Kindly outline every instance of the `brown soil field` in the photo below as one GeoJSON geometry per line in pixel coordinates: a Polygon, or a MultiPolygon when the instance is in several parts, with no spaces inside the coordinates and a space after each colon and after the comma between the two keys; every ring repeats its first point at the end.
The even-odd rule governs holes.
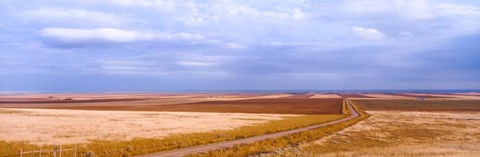
{"type": "Polygon", "coordinates": [[[185,100],[189,99],[199,101],[226,100],[239,100],[246,99],[269,98],[279,98],[293,96],[289,94],[247,94],[239,93],[217,94],[216,93],[210,94],[117,94],[99,93],[97,94],[0,94],[0,104],[38,104],[61,103],[99,103],[131,101],[144,100],[155,100],[159,99],[160,101],[165,100],[185,100]]]}
{"type": "Polygon", "coordinates": [[[91,106],[89,107],[98,106],[102,106],[108,108],[112,108],[126,106],[145,106],[160,105],[175,104],[188,103],[205,101],[210,99],[202,98],[160,98],[156,99],[151,99],[132,101],[117,101],[103,102],[73,103],[69,103],[69,101],[64,101],[64,103],[27,103],[22,103],[18,102],[14,103],[0,103],[0,107],[7,108],[58,108],[58,109],[62,108],[66,109],[85,106],[91,106]]]}
{"type": "Polygon", "coordinates": [[[210,93],[212,94],[207,93],[203,94],[204,93],[180,94],[164,94],[160,93],[156,94],[147,94],[125,93],[118,94],[104,93],[100,93],[92,94],[94,93],[76,94],[49,94],[44,93],[40,94],[0,94],[0,101],[10,101],[8,102],[17,101],[21,102],[36,101],[57,101],[64,100],[69,98],[73,99],[69,101],[82,100],[113,100],[120,99],[118,100],[127,99],[140,99],[138,100],[147,99],[172,98],[243,98],[256,97],[270,95],[275,95],[273,94],[253,94],[231,93],[224,94],[210,93]]]}
{"type": "Polygon", "coordinates": [[[99,99],[81,100],[74,100],[76,99],[68,100],[45,100],[27,99],[17,99],[13,100],[9,99],[4,99],[0,100],[0,103],[13,104],[24,104],[22,103],[31,104],[35,104],[54,103],[86,103],[105,102],[115,102],[130,101],[147,100],[145,99],[126,98],[118,98],[116,99],[99,99]]]}
{"type": "Polygon", "coordinates": [[[150,110],[159,111],[174,111],[197,112],[223,112],[246,113],[266,113],[289,114],[341,114],[343,99],[311,99],[292,98],[290,99],[284,98],[282,99],[254,99],[246,100],[224,101],[210,101],[191,103],[183,104],[165,105],[159,106],[155,108],[151,108],[150,110]]]}
{"type": "Polygon", "coordinates": [[[165,94],[133,94],[130,98],[128,94],[100,94],[96,95],[90,94],[70,94],[56,95],[44,94],[28,95],[4,95],[0,96],[0,108],[25,108],[58,109],[90,110],[137,111],[176,111],[199,112],[221,112],[244,113],[260,113],[301,114],[341,114],[342,99],[338,98],[322,98],[310,99],[315,94],[299,94],[295,95],[291,94],[182,94],[173,94],[169,95],[165,94]],[[48,100],[49,97],[72,97],[74,100],[48,100]]]}
{"type": "Polygon", "coordinates": [[[361,94],[338,94],[340,97],[345,98],[374,98],[372,97],[361,94]]]}
{"type": "Polygon", "coordinates": [[[379,111],[377,110],[392,111],[480,111],[480,100],[430,100],[426,101],[408,100],[353,100],[358,104],[364,109],[368,111],[368,110],[379,111]]]}
{"type": "Polygon", "coordinates": [[[38,93],[30,94],[26,93],[28,94],[0,94],[0,100],[16,100],[20,101],[25,100],[42,100],[46,101],[57,100],[63,100],[67,98],[71,98],[74,100],[84,100],[107,99],[142,99],[155,98],[174,97],[183,96],[181,97],[186,97],[190,96],[185,94],[184,95],[174,94],[146,94],[124,93],[94,93],[96,94],[90,93],[80,93],[76,94],[72,93],[66,94],[60,94],[38,93]]]}

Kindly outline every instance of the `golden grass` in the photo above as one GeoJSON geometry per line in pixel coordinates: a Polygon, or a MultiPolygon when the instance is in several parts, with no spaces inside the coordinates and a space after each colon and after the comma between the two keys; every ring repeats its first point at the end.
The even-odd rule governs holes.
{"type": "Polygon", "coordinates": [[[248,125],[263,123],[273,120],[279,120],[284,118],[299,115],[257,114],[233,113],[232,114],[222,113],[176,112],[144,112],[122,111],[95,111],[71,110],[32,109],[0,109],[0,126],[2,126],[0,134],[0,139],[4,141],[27,141],[33,144],[59,144],[86,143],[92,140],[131,140],[134,138],[160,138],[172,134],[202,132],[208,132],[216,130],[226,130],[248,125]]]}
{"type": "Polygon", "coordinates": [[[372,115],[369,119],[327,137],[305,145],[283,152],[282,155],[288,155],[294,152],[299,156],[478,156],[480,153],[480,113],[476,112],[416,112],[404,111],[400,112],[394,111],[369,111],[368,113],[372,115]]]}
{"type": "Polygon", "coordinates": [[[346,105],[347,105],[345,100],[344,102],[343,100],[342,107],[342,114],[346,115],[350,115],[351,114],[346,105]]]}
{"type": "MultiPolygon", "coordinates": [[[[265,123],[249,126],[244,126],[228,130],[217,130],[208,132],[198,133],[175,134],[161,138],[133,138],[132,140],[124,141],[102,140],[94,140],[88,143],[83,143],[78,146],[79,153],[92,152],[98,156],[127,156],[158,152],[168,150],[210,143],[231,140],[276,132],[327,122],[345,117],[342,115],[306,115],[304,116],[293,116],[279,120],[275,120],[265,123]]],[[[23,148],[25,150],[38,150],[38,146],[27,142],[8,142],[2,141],[0,144],[0,156],[18,154],[19,148],[23,148]]],[[[52,145],[42,145],[43,149],[51,149],[52,145]]],[[[72,145],[67,145],[66,147],[72,147],[72,145]]],[[[255,117],[253,120],[257,120],[255,117]]]]}
{"type": "MultiPolygon", "coordinates": [[[[298,133],[290,135],[283,137],[275,138],[243,145],[237,145],[231,148],[216,150],[201,154],[196,154],[188,155],[191,157],[208,157],[215,156],[213,157],[234,156],[261,156],[271,154],[274,156],[279,156],[278,151],[283,148],[296,146],[306,142],[313,141],[330,134],[355,124],[369,117],[369,115],[362,111],[360,107],[353,105],[356,111],[360,112],[360,116],[356,118],[340,123],[323,127],[316,129],[308,131],[298,133]]],[[[295,154],[287,154],[286,156],[298,156],[295,154]]]]}

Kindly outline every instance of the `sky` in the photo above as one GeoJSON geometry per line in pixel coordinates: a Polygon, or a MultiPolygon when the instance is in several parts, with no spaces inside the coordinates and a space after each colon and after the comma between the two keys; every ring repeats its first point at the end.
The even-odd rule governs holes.
{"type": "Polygon", "coordinates": [[[88,92],[157,91],[205,90],[293,90],[362,89],[480,89],[480,1],[472,0],[255,0],[210,0],[180,0],[176,1],[158,0],[33,0],[29,1],[1,0],[0,8],[0,91],[55,91],[88,92]]]}

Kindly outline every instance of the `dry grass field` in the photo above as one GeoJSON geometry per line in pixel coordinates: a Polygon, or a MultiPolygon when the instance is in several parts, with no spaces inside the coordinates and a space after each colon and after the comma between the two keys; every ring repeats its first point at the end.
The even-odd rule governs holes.
{"type": "Polygon", "coordinates": [[[322,123],[342,118],[347,114],[341,97],[353,98],[354,106],[362,113],[360,117],[344,122],[326,127],[282,137],[192,156],[363,156],[470,156],[480,153],[480,111],[480,99],[466,99],[462,97],[479,97],[474,95],[453,95],[447,98],[442,95],[429,94],[395,95],[370,93],[366,94],[310,94],[170,94],[136,94],[131,97],[127,94],[109,95],[62,95],[67,97],[74,96],[77,102],[59,102],[51,103],[47,95],[35,95],[30,98],[24,95],[16,95],[0,96],[0,151],[0,156],[16,154],[20,147],[26,149],[51,148],[53,143],[69,146],[73,143],[79,143],[79,153],[91,152],[99,156],[129,156],[175,149],[260,135],[322,123]],[[427,96],[427,101],[417,101],[416,96],[427,96]],[[366,110],[369,114],[361,111],[366,110]]]}
{"type": "Polygon", "coordinates": [[[397,99],[387,100],[377,100],[357,99],[354,102],[366,110],[370,116],[369,118],[343,130],[315,141],[311,142],[292,145],[271,151],[267,153],[258,154],[255,156],[478,156],[480,153],[480,112],[474,110],[480,105],[478,100],[461,100],[423,101],[397,99]]]}
{"type": "Polygon", "coordinates": [[[72,110],[34,109],[0,109],[0,139],[10,142],[21,141],[28,141],[34,144],[59,144],[86,143],[92,140],[130,140],[134,138],[158,138],[167,136],[173,134],[203,132],[207,132],[215,130],[229,130],[243,126],[265,123],[274,120],[278,120],[297,115],[261,114],[227,113],[169,112],[144,112],[122,111],[94,111],[72,110]]]}
{"type": "Polygon", "coordinates": [[[39,145],[45,149],[51,149],[52,144],[66,144],[65,147],[72,147],[72,143],[79,144],[79,153],[91,152],[99,156],[129,156],[162,151],[254,136],[292,129],[326,122],[342,118],[342,99],[329,99],[311,98],[312,94],[297,95],[287,94],[255,94],[251,95],[229,94],[203,95],[199,94],[189,95],[135,95],[129,98],[127,94],[113,96],[112,100],[105,101],[110,95],[78,95],[62,95],[81,102],[72,102],[65,100],[53,103],[47,102],[60,100],[48,100],[47,95],[34,95],[32,99],[24,95],[12,95],[0,97],[0,131],[0,156],[10,155],[18,153],[19,148],[26,150],[38,149],[39,145]],[[140,100],[121,101],[134,98],[140,100]]]}
{"type": "MultiPolygon", "coordinates": [[[[255,125],[243,126],[227,130],[215,130],[217,128],[212,128],[214,130],[207,132],[196,132],[190,133],[172,134],[164,137],[156,138],[149,137],[145,138],[134,138],[131,140],[104,140],[109,137],[92,140],[86,143],[80,143],[78,149],[78,153],[83,154],[90,152],[98,156],[128,156],[145,154],[193,146],[198,145],[237,139],[288,130],[327,122],[342,118],[345,116],[343,115],[304,115],[302,116],[291,116],[278,120],[272,120],[266,123],[258,123],[255,125]]],[[[13,156],[17,155],[20,148],[24,150],[38,150],[40,146],[43,149],[51,149],[53,145],[49,144],[39,146],[28,141],[16,142],[7,142],[2,140],[0,143],[0,156],[13,156]]],[[[188,130],[193,130],[197,127],[209,124],[199,123],[192,125],[191,124],[187,126],[175,126],[188,130]]],[[[131,132],[140,131],[144,131],[133,128],[131,132]]],[[[249,118],[243,120],[250,121],[258,120],[249,118]]],[[[64,147],[74,147],[71,143],[70,145],[64,145],[64,147]]],[[[96,132],[92,132],[92,134],[96,134],[96,132]]]]}
{"type": "Polygon", "coordinates": [[[370,111],[371,117],[351,127],[319,140],[312,143],[303,145],[299,147],[284,150],[283,154],[287,156],[293,153],[300,153],[300,156],[478,156],[480,153],[480,112],[425,112],[403,111],[370,111]]]}
{"type": "MultiPolygon", "coordinates": [[[[238,145],[234,147],[216,150],[213,150],[209,152],[200,154],[193,154],[188,156],[195,157],[209,157],[213,156],[217,157],[226,156],[248,156],[252,157],[277,156],[301,156],[300,152],[295,152],[287,154],[287,148],[297,147],[298,146],[308,142],[314,141],[321,138],[353,125],[369,117],[359,106],[353,105],[354,109],[359,113],[358,117],[342,122],[334,124],[329,125],[315,129],[298,133],[297,133],[282,137],[267,139],[267,140],[246,144],[238,145]]],[[[343,112],[346,116],[352,114],[349,112],[343,112]]]]}

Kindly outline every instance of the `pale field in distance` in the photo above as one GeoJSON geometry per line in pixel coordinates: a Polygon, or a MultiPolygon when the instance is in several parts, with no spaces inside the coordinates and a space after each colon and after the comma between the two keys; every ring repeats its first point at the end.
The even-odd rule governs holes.
{"type": "Polygon", "coordinates": [[[312,98],[341,98],[339,95],[335,94],[314,94],[316,95],[309,97],[312,98]]]}
{"type": "MultiPolygon", "coordinates": [[[[442,94],[428,94],[428,95],[440,97],[449,97],[449,99],[462,99],[479,100],[480,98],[480,96],[479,95],[465,94],[454,95],[442,94]]],[[[413,95],[420,96],[424,96],[427,94],[419,94],[413,93],[415,94],[410,94],[413,95]]]]}
{"type": "Polygon", "coordinates": [[[202,132],[209,132],[215,130],[226,130],[248,125],[264,123],[274,120],[278,120],[297,115],[275,114],[256,114],[234,113],[210,113],[188,112],[160,112],[126,111],[96,111],[74,110],[42,109],[0,109],[0,140],[9,142],[20,141],[27,141],[36,144],[60,144],[85,143],[91,140],[130,140],[135,137],[152,138],[164,137],[170,134],[202,132]]]}
{"type": "MultiPolygon", "coordinates": [[[[401,111],[369,111],[370,118],[353,126],[331,135],[311,143],[304,144],[298,147],[293,147],[282,149],[283,155],[318,156],[478,156],[480,153],[480,112],[423,112],[401,111]]],[[[277,154],[271,155],[276,156],[277,154]]]]}
{"type": "Polygon", "coordinates": [[[390,99],[416,99],[416,98],[404,96],[395,95],[381,94],[361,94],[363,95],[375,98],[390,99]]]}

